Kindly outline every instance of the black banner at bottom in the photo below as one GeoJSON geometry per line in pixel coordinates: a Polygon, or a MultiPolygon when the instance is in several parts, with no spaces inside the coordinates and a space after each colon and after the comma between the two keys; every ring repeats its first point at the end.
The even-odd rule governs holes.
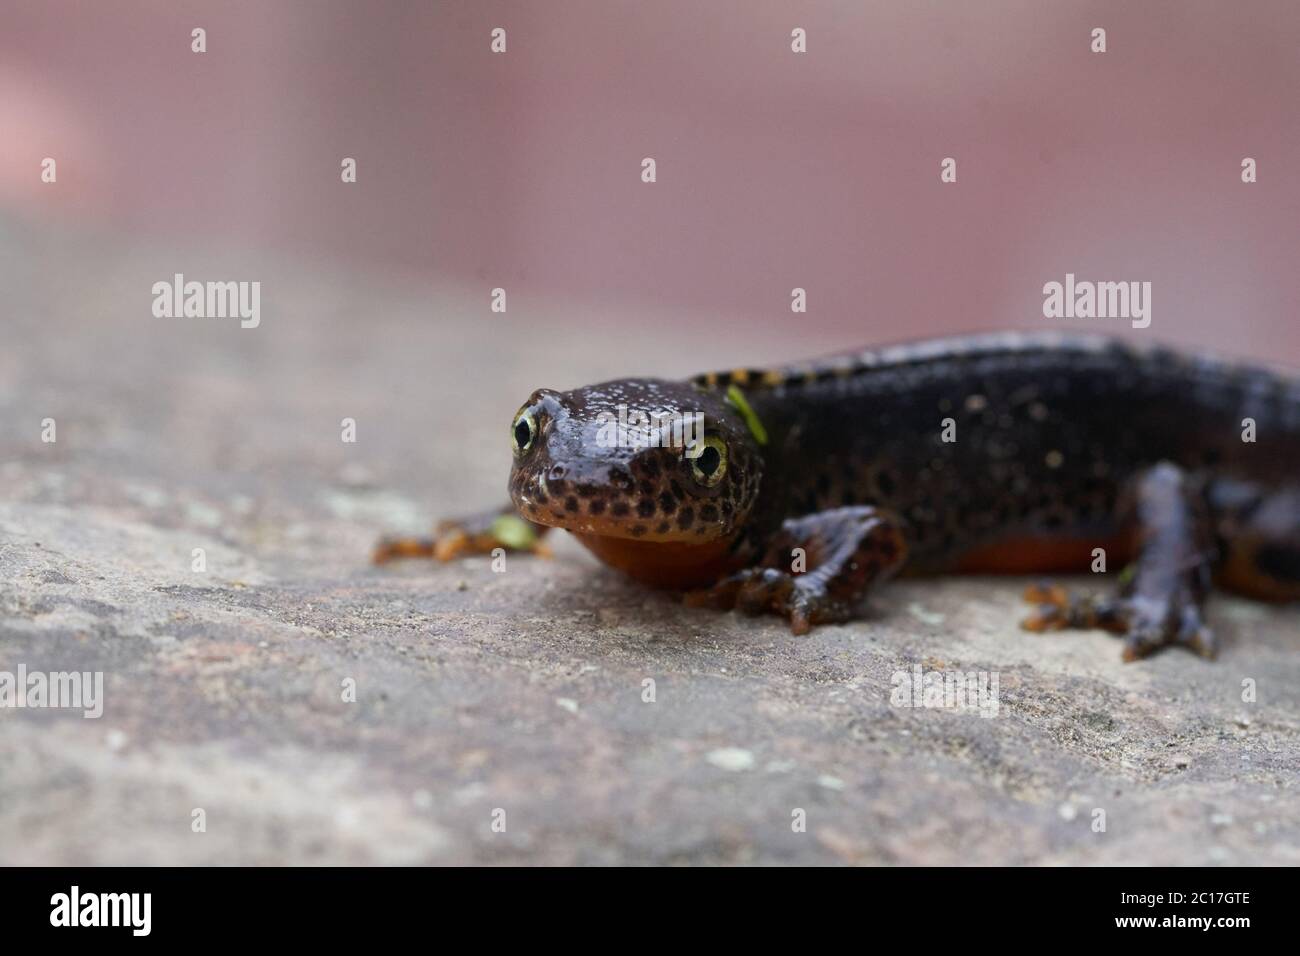
{"type": "Polygon", "coordinates": [[[1293,872],[1274,869],[873,869],[869,870],[683,869],[81,869],[39,868],[0,870],[0,904],[7,942],[74,935],[80,944],[139,939],[211,943],[282,940],[302,943],[374,942],[377,933],[446,931],[477,933],[495,944],[513,930],[532,945],[552,939],[572,945],[581,927],[596,927],[613,918],[638,935],[688,932],[695,943],[712,937],[733,945],[749,934],[764,938],[780,923],[800,930],[894,934],[907,927],[1040,930],[1071,941],[1099,936],[1184,939],[1194,934],[1225,941],[1261,931],[1269,934],[1294,929],[1293,872]]]}

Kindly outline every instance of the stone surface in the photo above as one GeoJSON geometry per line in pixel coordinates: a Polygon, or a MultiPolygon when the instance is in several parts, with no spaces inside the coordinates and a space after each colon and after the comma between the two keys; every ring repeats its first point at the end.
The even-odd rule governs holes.
{"type": "Polygon", "coordinates": [[[1117,641],[1098,633],[1036,638],[1018,631],[1020,579],[902,581],[880,592],[870,619],[793,638],[781,623],[692,610],[626,582],[562,538],[552,560],[511,559],[501,575],[484,560],[371,568],[366,555],[375,536],[501,501],[508,458],[505,423],[530,389],[644,372],[674,373],[781,357],[792,343],[746,333],[738,348],[727,320],[671,325],[655,310],[574,309],[511,298],[508,317],[489,314],[485,295],[282,265],[254,255],[116,246],[100,237],[37,232],[6,222],[0,248],[4,342],[0,357],[0,669],[103,671],[106,701],[100,720],[61,710],[0,709],[0,863],[1002,863],[1079,864],[1300,863],[1300,613],[1220,598],[1212,611],[1226,648],[1216,664],[1174,651],[1137,665],[1121,664],[1117,641]],[[153,318],[150,286],[174,273],[263,280],[262,327],[241,331],[233,320],[153,318]],[[928,670],[997,672],[1001,699],[997,717],[890,706],[891,676],[918,663],[928,670]],[[340,420],[357,420],[357,443],[340,441],[340,420]],[[57,420],[57,443],[41,443],[41,421],[57,420]],[[191,570],[193,548],[205,549],[207,572],[191,570]],[[1257,681],[1257,702],[1242,701],[1244,679],[1257,681]],[[207,832],[191,831],[199,807],[207,832]]]}

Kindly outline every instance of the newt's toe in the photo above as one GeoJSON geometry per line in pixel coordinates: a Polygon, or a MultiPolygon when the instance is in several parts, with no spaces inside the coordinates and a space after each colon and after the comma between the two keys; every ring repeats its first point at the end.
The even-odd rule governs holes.
{"type": "Polygon", "coordinates": [[[371,559],[376,563],[383,563],[398,558],[430,558],[445,562],[467,555],[490,554],[499,548],[549,557],[551,552],[542,542],[541,537],[548,529],[520,517],[510,507],[439,523],[431,537],[387,537],[378,542],[371,559]]]}
{"type": "Polygon", "coordinates": [[[401,558],[432,557],[435,547],[434,539],[426,537],[407,537],[391,536],[381,538],[372,551],[371,559],[373,564],[382,564],[401,558]]]}
{"type": "Polygon", "coordinates": [[[459,528],[440,526],[434,545],[433,556],[437,560],[445,562],[467,553],[476,553],[471,536],[459,528]]]}

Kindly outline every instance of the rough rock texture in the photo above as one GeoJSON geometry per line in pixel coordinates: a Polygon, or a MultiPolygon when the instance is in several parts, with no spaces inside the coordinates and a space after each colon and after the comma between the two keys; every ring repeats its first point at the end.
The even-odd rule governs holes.
{"type": "Polygon", "coordinates": [[[31,232],[8,222],[0,239],[0,669],[103,671],[106,702],[101,720],[62,710],[0,709],[0,863],[1179,863],[1300,864],[1300,612],[1220,598],[1212,612],[1226,649],[1213,665],[1178,651],[1126,666],[1113,639],[1097,633],[1037,638],[1018,631],[1020,580],[995,578],[899,583],[880,592],[872,619],[795,638],[779,623],[692,610],[622,580],[562,538],[554,560],[511,559],[501,575],[484,560],[371,568],[365,558],[375,536],[502,500],[509,416],[534,386],[774,359],[793,346],[746,335],[738,350],[722,319],[666,334],[654,311],[566,310],[512,297],[507,317],[488,313],[486,294],[344,278],[249,257],[159,248],[116,249],[102,238],[31,232]],[[262,327],[243,331],[233,319],[154,319],[149,287],[179,270],[196,277],[262,280],[262,327]],[[997,672],[999,716],[890,706],[891,674],[920,662],[925,669],[997,672]],[[340,441],[340,420],[357,420],[357,443],[340,441]],[[56,419],[57,442],[40,441],[44,418],[56,419]],[[205,549],[207,572],[192,571],[193,548],[205,549]],[[1256,681],[1257,702],[1242,701],[1245,679],[1256,681]],[[192,832],[194,809],[205,811],[206,832],[192,832]]]}

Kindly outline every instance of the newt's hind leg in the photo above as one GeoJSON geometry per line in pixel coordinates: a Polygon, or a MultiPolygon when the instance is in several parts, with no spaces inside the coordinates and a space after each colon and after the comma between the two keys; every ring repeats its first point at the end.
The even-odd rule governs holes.
{"type": "Polygon", "coordinates": [[[1119,594],[1110,598],[1072,597],[1059,587],[1032,586],[1024,597],[1038,606],[1037,612],[1021,623],[1023,628],[1034,631],[1099,628],[1125,636],[1124,660],[1137,660],[1166,645],[1181,645],[1209,658],[1218,651],[1214,636],[1203,620],[1203,606],[1209,592],[1215,554],[1208,512],[1200,487],[1175,465],[1163,462],[1140,475],[1134,488],[1139,537],[1139,554],[1119,594]]]}
{"type": "Polygon", "coordinates": [[[726,577],[709,589],[690,592],[686,598],[688,605],[738,609],[748,614],[771,613],[789,618],[794,634],[806,634],[814,624],[845,621],[854,616],[871,585],[895,572],[907,555],[899,521],[888,513],[865,505],[834,509],[785,521],[758,565],[726,577]]]}
{"type": "Polygon", "coordinates": [[[503,508],[439,523],[432,537],[385,537],[378,542],[372,554],[372,561],[377,564],[400,558],[435,558],[444,562],[465,555],[490,553],[497,548],[548,555],[548,550],[540,539],[549,529],[520,517],[511,504],[503,508]]]}

